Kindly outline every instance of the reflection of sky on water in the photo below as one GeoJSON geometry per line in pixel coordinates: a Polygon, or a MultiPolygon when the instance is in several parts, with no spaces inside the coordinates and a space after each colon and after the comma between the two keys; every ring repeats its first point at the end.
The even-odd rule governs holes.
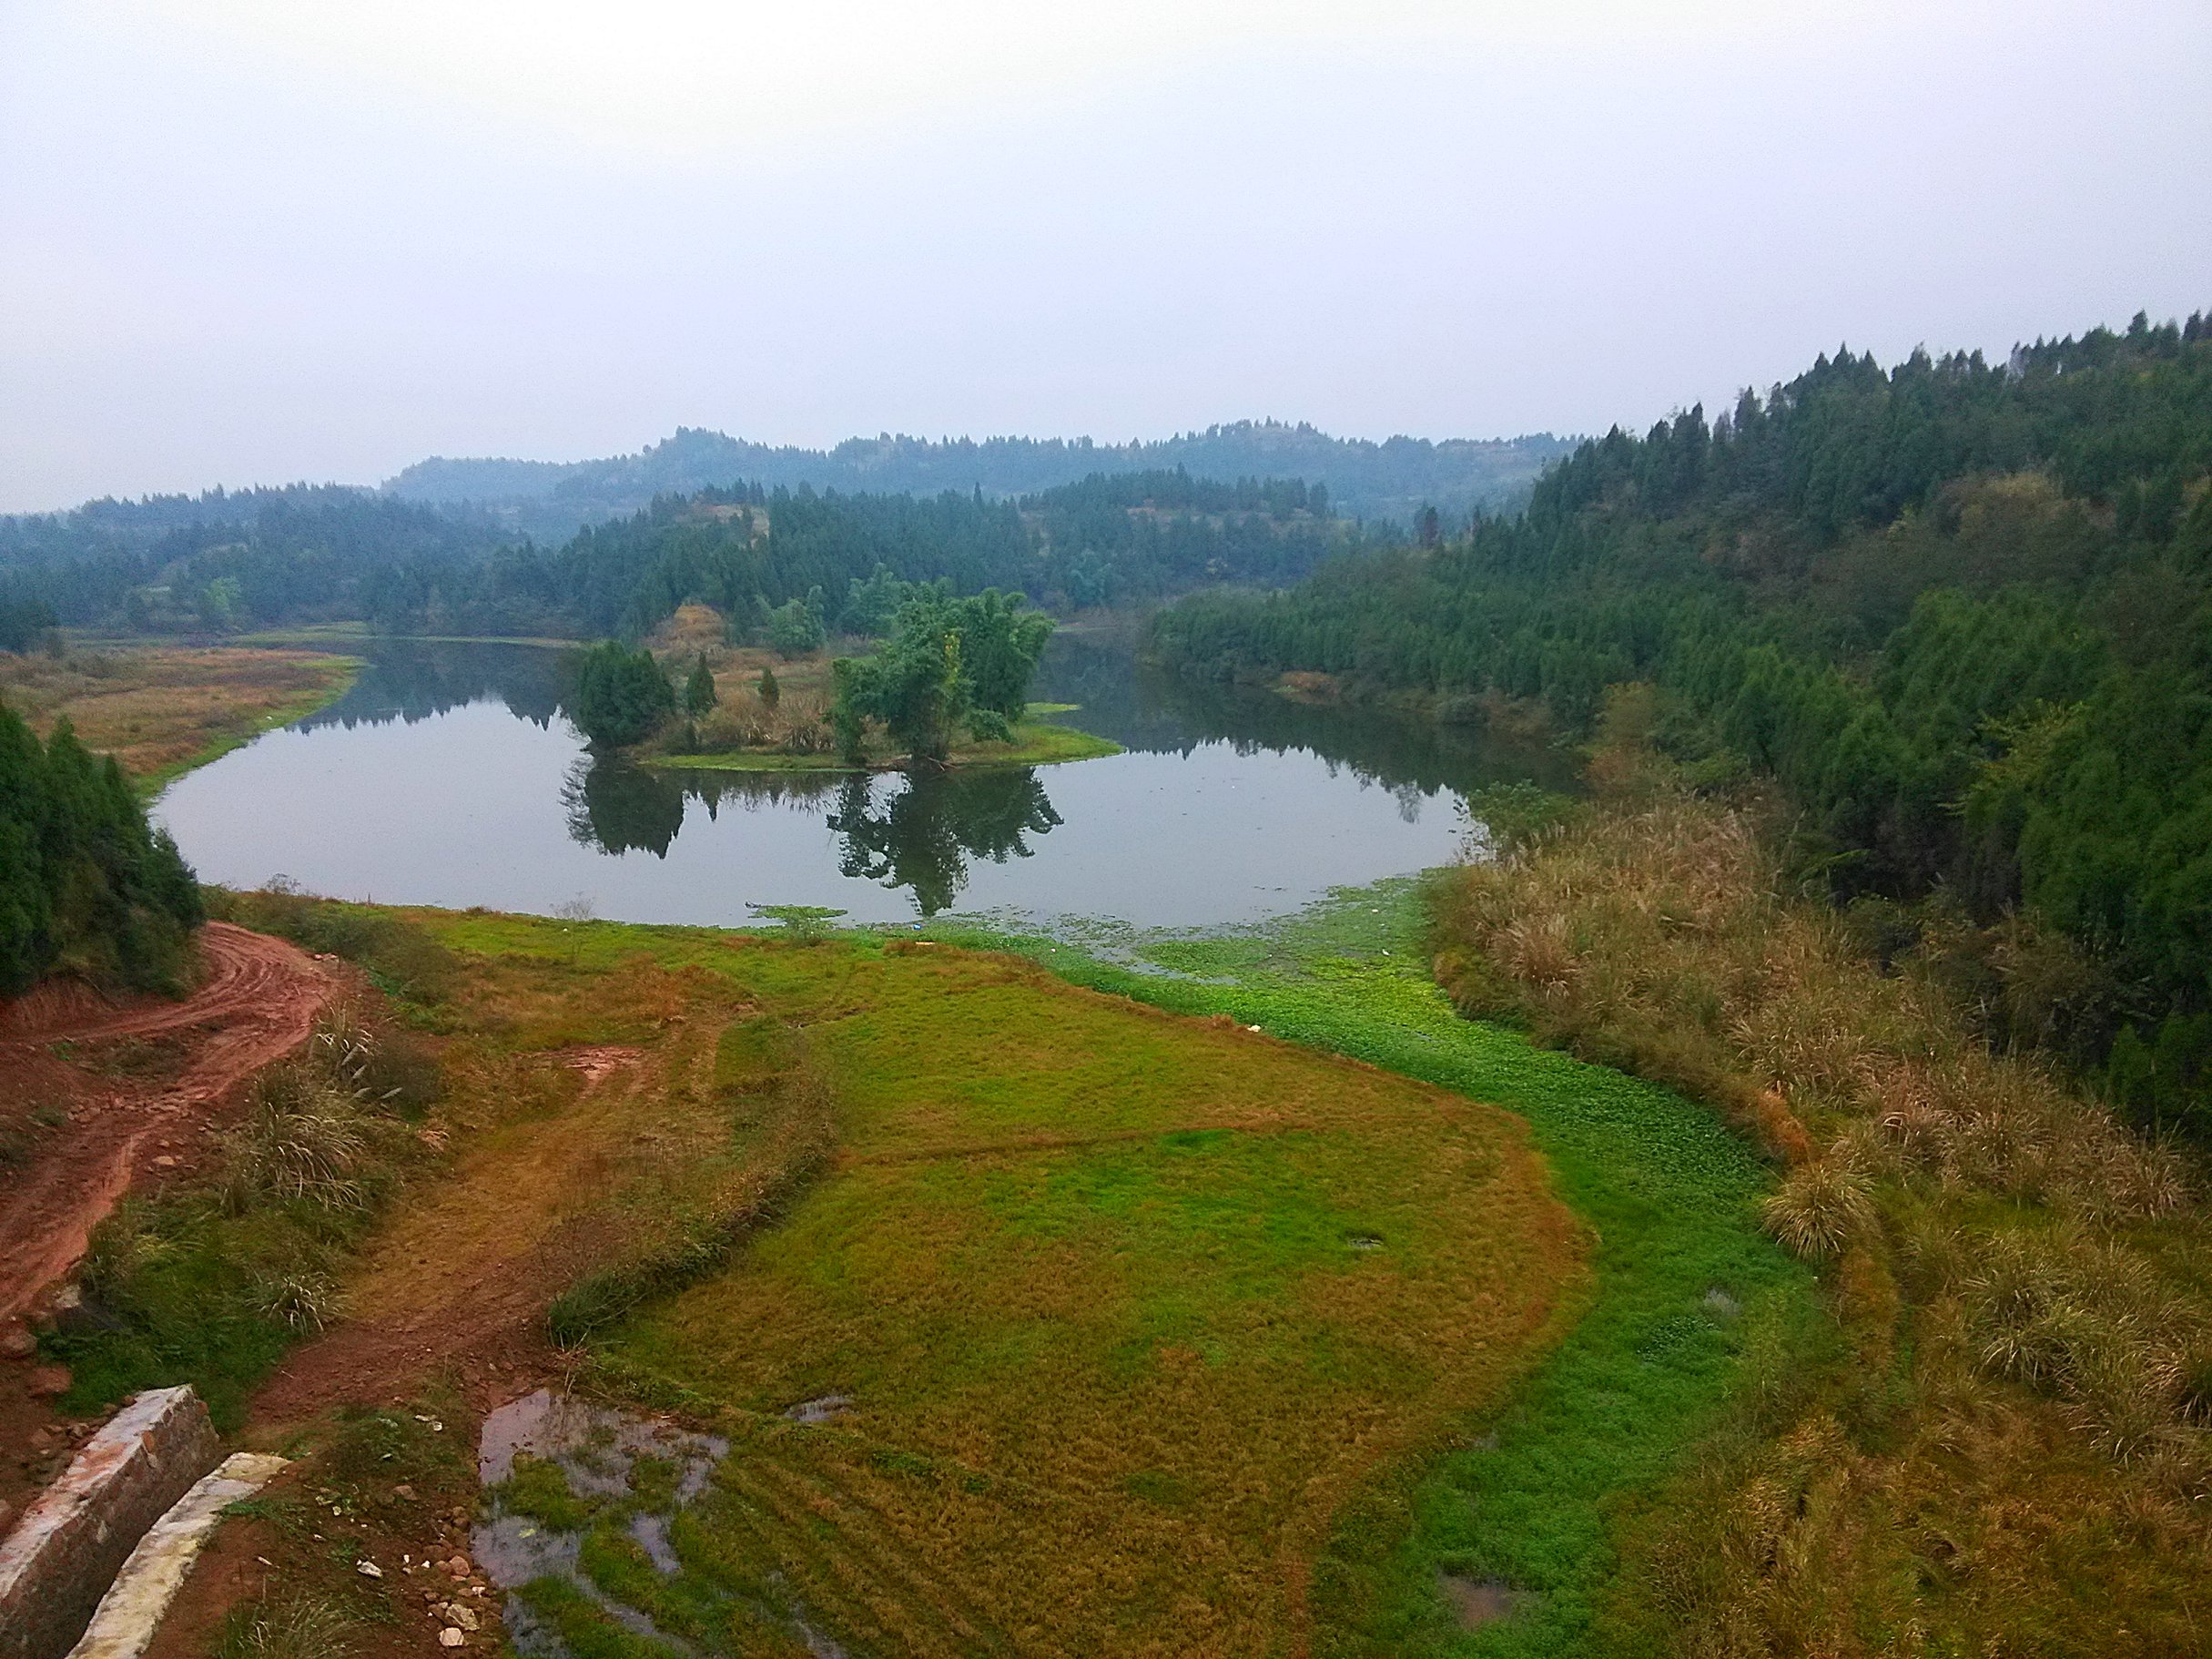
{"type": "MultiPolygon", "coordinates": [[[[1447,861],[1465,829],[1456,795],[1420,776],[1435,764],[1375,765],[1395,788],[1356,771],[1358,723],[1341,721],[1338,756],[1267,746],[1306,735],[1277,730],[1235,742],[1187,728],[1161,735],[1158,710],[1118,711],[1101,701],[1102,727],[1172,741],[1172,747],[1054,768],[964,772],[931,779],[659,774],[591,762],[558,707],[544,659],[519,658],[533,684],[498,688],[473,671],[495,647],[462,647],[438,655],[436,693],[423,694],[415,658],[394,659],[310,728],[277,731],[178,782],[158,810],[205,879],[254,886],[280,872],[318,891],[360,899],[543,912],[583,895],[602,916],[642,921],[742,923],[751,904],[815,903],[846,910],[855,921],[898,921],[942,907],[1111,916],[1146,925],[1222,923],[1293,909],[1326,890],[1447,861]]],[[[1087,660],[1084,690],[1110,690],[1113,665],[1087,660]]],[[[1234,715],[1210,709],[1203,725],[1235,729],[1234,715]]]]}

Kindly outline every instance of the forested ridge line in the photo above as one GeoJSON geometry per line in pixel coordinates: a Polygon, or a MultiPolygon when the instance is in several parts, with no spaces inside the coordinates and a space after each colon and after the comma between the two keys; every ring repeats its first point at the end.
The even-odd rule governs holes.
{"type": "Polygon", "coordinates": [[[1161,616],[1154,636],[1162,654],[1192,672],[1263,677],[1300,669],[1433,696],[1448,717],[1491,695],[1540,700],[1569,730],[1587,730],[1611,685],[1651,681],[1665,699],[1659,740],[1709,784],[1763,773],[1786,785],[1832,894],[1903,947],[1948,929],[1954,962],[2002,1043],[2040,1043],[2094,1073],[2146,1120],[2212,1129],[2212,319],[2155,326],[2140,314],[2130,326],[2017,348],[2004,362],[1919,351],[1890,370],[1847,349],[1710,422],[1695,407],[1636,437],[1617,430],[1585,444],[1541,481],[1521,515],[1477,518],[1464,539],[1337,560],[1289,593],[1197,595],[1161,616]]]}
{"type": "Polygon", "coordinates": [[[1171,471],[1097,475],[1031,496],[991,500],[974,491],[931,495],[818,494],[743,483],[658,500],[626,519],[586,528],[558,548],[516,539],[482,514],[444,512],[361,492],[307,488],[91,504],[72,514],[0,520],[0,649],[21,649],[55,625],[135,633],[227,633],[254,627],[356,619],[388,632],[590,637],[645,633],[688,599],[706,601],[754,636],[777,607],[804,602],[833,627],[853,606],[873,617],[888,583],[950,582],[962,594],[996,586],[1066,608],[1152,599],[1223,579],[1274,585],[1302,577],[1327,556],[1365,545],[1370,533],[1334,514],[1326,489],[1293,479],[1204,480],[1171,471]]]}
{"type": "Polygon", "coordinates": [[[1380,442],[1333,437],[1304,423],[1243,420],[1152,442],[1111,443],[1015,437],[931,440],[898,433],[850,439],[826,451],[762,444],[701,429],[684,429],[637,453],[569,463],[438,457],[413,464],[384,483],[384,491],[408,501],[487,506],[516,528],[559,539],[586,524],[625,516],[658,495],[690,493],[738,477],[774,487],[928,495],[951,491],[1008,496],[1040,494],[1100,473],[1179,471],[1218,483],[1246,477],[1296,477],[1325,485],[1346,511],[1364,518],[1409,520],[1426,504],[1462,514],[1478,505],[1499,507],[1521,497],[1540,471],[1572,445],[1547,433],[1490,440],[1431,440],[1397,436],[1380,442]]]}

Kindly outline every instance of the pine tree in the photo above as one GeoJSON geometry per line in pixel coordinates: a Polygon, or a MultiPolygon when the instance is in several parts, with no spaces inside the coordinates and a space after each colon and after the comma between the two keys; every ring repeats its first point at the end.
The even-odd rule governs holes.
{"type": "Polygon", "coordinates": [[[686,683],[685,700],[687,712],[695,718],[704,715],[714,707],[718,700],[714,680],[703,654],[699,658],[686,683]]]}

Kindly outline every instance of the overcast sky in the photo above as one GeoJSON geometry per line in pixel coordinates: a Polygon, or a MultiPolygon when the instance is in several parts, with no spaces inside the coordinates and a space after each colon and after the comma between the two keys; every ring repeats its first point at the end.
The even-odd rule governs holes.
{"type": "Polygon", "coordinates": [[[2212,12],[2206,0],[1884,4],[1135,0],[789,0],[786,5],[441,0],[0,0],[0,510],[49,508],[94,495],[309,478],[372,482],[430,453],[564,459],[633,450],[684,423],[811,445],[861,433],[1146,435],[1272,415],[1374,438],[1603,430],[1791,375],[1825,347],[1984,346],[2212,306],[2212,12]]]}

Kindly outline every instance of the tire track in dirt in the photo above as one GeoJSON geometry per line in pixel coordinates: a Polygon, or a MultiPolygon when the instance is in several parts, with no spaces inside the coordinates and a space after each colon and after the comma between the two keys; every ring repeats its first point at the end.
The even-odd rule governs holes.
{"type": "Polygon", "coordinates": [[[442,1368],[469,1384],[484,1373],[550,1373],[562,1367],[544,1332],[545,1313],[554,1298],[596,1261],[604,1242],[591,1225],[589,1203],[600,1191],[610,1123],[625,1123],[635,1097],[661,1075],[651,1057],[635,1048],[600,1044],[546,1056],[581,1079],[580,1095],[558,1118],[493,1149],[481,1148],[434,1189],[422,1193],[381,1229],[375,1260],[350,1288],[348,1317],[320,1338],[296,1349],[263,1386],[254,1400],[253,1416],[261,1423],[296,1423],[342,1401],[403,1397],[424,1375],[442,1368]]]}
{"type": "Polygon", "coordinates": [[[11,1051],[35,1050],[47,1043],[141,1037],[205,1026],[183,1073],[167,1085],[117,1087],[72,1127],[67,1138],[0,1191],[0,1318],[19,1314],[82,1257],[92,1232],[149,1164],[152,1141],[199,1126],[232,1088],[305,1042],[316,1018],[340,990],[337,980],[309,954],[286,941],[213,921],[199,931],[205,980],[194,994],[178,1003],[87,1007],[84,1000],[36,994],[0,1009],[0,1074],[5,1074],[11,1051]]]}

